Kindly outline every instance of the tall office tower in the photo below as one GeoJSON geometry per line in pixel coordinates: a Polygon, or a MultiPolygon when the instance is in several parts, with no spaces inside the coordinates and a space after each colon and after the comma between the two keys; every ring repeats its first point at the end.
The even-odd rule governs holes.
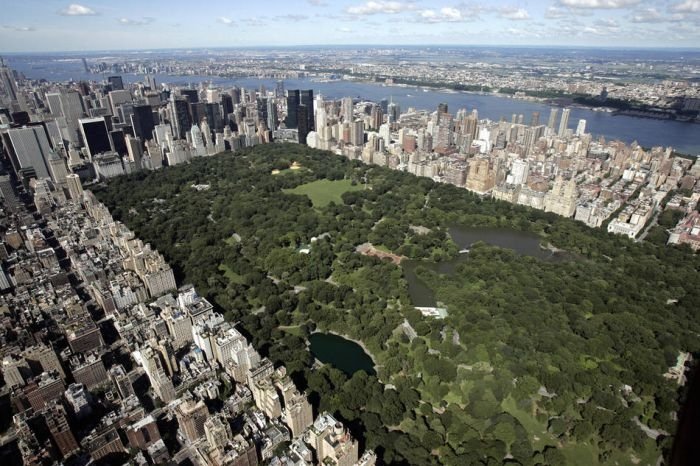
{"type": "Polygon", "coordinates": [[[555,129],[558,116],[558,108],[552,108],[550,112],[549,118],[547,126],[548,128],[555,129]]]}
{"type": "Polygon", "coordinates": [[[92,118],[80,119],[79,122],[80,128],[84,143],[88,150],[88,154],[91,158],[100,153],[111,151],[112,147],[110,142],[109,135],[105,120],[102,116],[97,118],[92,118]]]}
{"type": "Polygon", "coordinates": [[[18,98],[18,89],[14,77],[12,70],[2,62],[0,64],[0,90],[5,98],[5,100],[8,104],[13,102],[17,102],[18,98]]]}
{"type": "Polygon", "coordinates": [[[371,128],[374,130],[378,130],[383,123],[383,118],[384,114],[380,106],[376,105],[372,107],[371,114],[371,128]]]}
{"type": "Polygon", "coordinates": [[[256,103],[257,117],[259,122],[264,122],[267,126],[267,120],[268,116],[267,111],[267,98],[259,97],[256,99],[256,103]]]}
{"type": "Polygon", "coordinates": [[[127,148],[125,140],[125,134],[123,130],[119,129],[120,130],[114,130],[109,132],[109,136],[114,148],[113,150],[120,155],[127,155],[127,148]]]}
{"type": "Polygon", "coordinates": [[[206,115],[206,104],[203,102],[196,102],[194,103],[189,103],[189,108],[191,119],[193,124],[199,124],[206,115]]]}
{"type": "Polygon", "coordinates": [[[78,120],[85,115],[85,109],[82,97],[78,92],[72,91],[57,93],[47,93],[46,98],[52,115],[65,118],[65,130],[64,138],[70,141],[77,144],[79,140],[78,120]]]}
{"type": "Polygon", "coordinates": [[[299,123],[298,120],[298,109],[300,102],[300,94],[299,90],[287,90],[287,114],[285,122],[287,128],[298,128],[299,123]]]}
{"type": "Polygon", "coordinates": [[[109,85],[111,86],[112,90],[124,90],[124,88],[123,81],[121,76],[111,76],[107,78],[109,85]]]}
{"type": "Polygon", "coordinates": [[[314,103],[313,90],[300,90],[300,104],[307,106],[307,127],[309,132],[315,130],[314,121],[314,103]]]}
{"type": "Polygon", "coordinates": [[[19,199],[15,193],[10,176],[8,175],[0,175],[0,195],[4,199],[7,206],[14,208],[20,205],[19,199]]]}
{"type": "Polygon", "coordinates": [[[230,92],[232,99],[234,105],[237,105],[241,103],[241,89],[237,87],[234,87],[230,92]]]}
{"type": "Polygon", "coordinates": [[[275,97],[278,98],[283,98],[285,95],[284,83],[282,80],[278,81],[277,80],[276,86],[275,97]]]}
{"type": "Polygon", "coordinates": [[[379,104],[381,108],[383,113],[386,114],[388,113],[388,108],[389,100],[385,98],[381,99],[379,104]]]}
{"type": "Polygon", "coordinates": [[[438,114],[448,113],[448,104],[446,103],[439,103],[437,107],[437,110],[438,114]]]}
{"type": "Polygon", "coordinates": [[[169,109],[171,117],[172,130],[175,137],[180,139],[184,139],[186,134],[190,129],[192,125],[192,121],[190,117],[188,102],[183,98],[178,98],[174,95],[172,95],[169,105],[169,109]]]}
{"type": "Polygon", "coordinates": [[[292,433],[292,437],[295,438],[299,436],[310,426],[313,421],[312,407],[305,396],[298,394],[287,401],[285,399],[285,408],[284,412],[285,416],[285,421],[292,433]]]}
{"type": "Polygon", "coordinates": [[[580,119],[577,126],[576,134],[577,136],[581,136],[585,134],[586,128],[586,123],[587,123],[585,119],[580,119]]]}
{"type": "Polygon", "coordinates": [[[48,162],[52,150],[45,127],[42,125],[33,125],[20,128],[14,128],[9,130],[3,138],[6,152],[9,156],[15,171],[18,175],[22,171],[33,169],[38,178],[46,178],[50,177],[48,162]]]}
{"type": "Polygon", "coordinates": [[[151,140],[153,137],[154,122],[153,117],[153,111],[151,105],[137,105],[133,107],[133,113],[131,116],[131,125],[134,132],[134,136],[139,138],[143,141],[151,140]]]}
{"type": "Polygon", "coordinates": [[[353,102],[351,97],[343,97],[341,105],[341,115],[344,122],[353,122],[353,102]]]}
{"type": "Polygon", "coordinates": [[[511,173],[512,178],[510,179],[511,184],[518,185],[524,184],[527,180],[529,172],[529,165],[527,161],[520,159],[515,160],[512,166],[511,173]]]}
{"type": "Polygon", "coordinates": [[[117,90],[109,92],[108,96],[112,115],[116,116],[119,115],[118,110],[120,105],[132,102],[132,97],[130,91],[126,90],[117,90]]]}
{"type": "Polygon", "coordinates": [[[189,103],[195,103],[199,102],[199,98],[198,91],[194,89],[181,89],[180,92],[181,95],[184,96],[189,103]]]}
{"type": "Polygon", "coordinates": [[[57,184],[62,185],[66,185],[66,177],[68,174],[66,163],[63,157],[59,156],[54,152],[49,153],[48,165],[52,180],[57,184]]]}
{"type": "Polygon", "coordinates": [[[364,124],[362,120],[358,119],[352,123],[350,130],[351,131],[350,138],[350,142],[351,144],[359,147],[364,145],[364,124]]]}
{"type": "Polygon", "coordinates": [[[231,95],[227,94],[221,94],[221,105],[224,117],[225,120],[229,114],[233,113],[234,109],[233,99],[231,95]]]}
{"type": "Polygon", "coordinates": [[[185,438],[190,442],[194,442],[205,435],[204,425],[209,415],[207,407],[201,400],[197,402],[190,399],[179,404],[175,411],[176,417],[181,431],[185,438]]]}
{"type": "Polygon", "coordinates": [[[538,111],[534,111],[536,112],[533,112],[531,117],[530,126],[538,126],[539,124],[540,113],[538,111]]]}
{"type": "Polygon", "coordinates": [[[387,113],[389,118],[389,122],[392,123],[398,121],[401,112],[400,107],[397,103],[394,103],[393,101],[389,103],[388,107],[388,111],[387,113]]]}
{"type": "Polygon", "coordinates": [[[90,71],[87,62],[85,58],[82,58],[82,65],[83,63],[85,73],[89,73],[90,71]]]}
{"type": "Polygon", "coordinates": [[[565,108],[562,113],[562,115],[559,127],[558,134],[561,137],[565,136],[566,132],[568,128],[568,122],[570,113],[570,109],[569,108],[565,108]]]}
{"type": "Polygon", "coordinates": [[[145,77],[145,83],[148,88],[153,91],[157,91],[157,84],[154,76],[149,74],[148,73],[145,77]]]}
{"type": "Polygon", "coordinates": [[[209,103],[218,103],[220,99],[219,92],[217,89],[207,89],[205,93],[206,101],[209,103]]]}
{"type": "Polygon", "coordinates": [[[308,117],[311,112],[311,109],[305,105],[300,104],[297,108],[298,137],[299,144],[306,144],[306,139],[310,130],[308,123],[309,119],[308,117]]]}
{"type": "Polygon", "coordinates": [[[267,119],[266,123],[268,128],[273,131],[277,129],[278,123],[277,105],[274,98],[268,98],[266,102],[267,119]]]}
{"type": "Polygon", "coordinates": [[[131,135],[126,135],[125,139],[125,143],[127,148],[127,152],[129,160],[134,163],[136,169],[141,169],[141,161],[143,154],[143,144],[140,138],[129,136],[131,135]]]}
{"type": "Polygon", "coordinates": [[[66,458],[79,450],[78,444],[72,432],[67,420],[65,408],[61,405],[59,401],[55,400],[47,405],[43,412],[44,418],[52,438],[62,457],[66,458]]]}

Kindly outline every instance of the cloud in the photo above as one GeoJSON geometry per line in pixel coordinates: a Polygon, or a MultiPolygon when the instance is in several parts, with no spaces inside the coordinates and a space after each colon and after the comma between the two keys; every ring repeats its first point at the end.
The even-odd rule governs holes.
{"type": "Polygon", "coordinates": [[[631,22],[636,23],[653,23],[676,22],[684,21],[685,16],[680,13],[669,15],[664,15],[654,8],[647,8],[638,12],[631,17],[631,22]]]}
{"type": "Polygon", "coordinates": [[[594,23],[597,25],[601,27],[610,28],[618,28],[619,24],[613,19],[599,19],[594,23]]]}
{"type": "Polygon", "coordinates": [[[529,14],[526,10],[522,8],[510,7],[504,7],[500,9],[501,17],[512,20],[529,20],[530,18],[529,14]]]}
{"type": "Polygon", "coordinates": [[[559,19],[567,17],[567,13],[568,13],[565,9],[556,7],[554,6],[550,6],[545,13],[545,18],[550,19],[559,19]]]}
{"type": "Polygon", "coordinates": [[[438,11],[430,9],[422,10],[419,14],[419,19],[423,22],[433,23],[446,22],[459,22],[474,19],[464,15],[459,9],[451,7],[443,7],[438,11]]]}
{"type": "Polygon", "coordinates": [[[306,20],[310,19],[310,17],[306,15],[298,14],[287,14],[285,15],[280,15],[273,17],[274,20],[290,22],[306,21],[306,20]]]}
{"type": "Polygon", "coordinates": [[[77,4],[70,4],[64,9],[59,12],[61,15],[68,16],[91,16],[98,15],[96,11],[90,8],[83,5],[77,4]]]}
{"type": "Polygon", "coordinates": [[[673,11],[685,13],[696,13],[700,12],[700,0],[684,0],[683,2],[675,4],[671,7],[672,12],[673,11]]]}
{"type": "Polygon", "coordinates": [[[138,19],[136,19],[123,17],[118,20],[119,24],[130,26],[140,26],[152,23],[156,19],[151,17],[145,17],[138,19]]]}
{"type": "Polygon", "coordinates": [[[363,4],[354,6],[347,7],[345,12],[351,15],[360,16],[378,14],[396,14],[415,9],[415,6],[411,3],[396,1],[388,1],[381,0],[377,1],[368,1],[363,4]]]}
{"type": "Polygon", "coordinates": [[[217,17],[217,22],[221,23],[222,24],[230,26],[234,25],[234,21],[231,19],[227,17],[222,16],[218,18],[217,17]]]}
{"type": "Polygon", "coordinates": [[[559,0],[560,5],[572,8],[581,9],[617,9],[630,7],[638,4],[643,0],[559,0]]]}
{"type": "Polygon", "coordinates": [[[2,28],[7,29],[18,32],[29,32],[36,31],[35,27],[29,26],[15,26],[3,25],[2,28]]]}
{"type": "Polygon", "coordinates": [[[327,4],[324,0],[307,0],[307,4],[308,3],[313,6],[323,7],[328,6],[328,2],[327,4]]]}
{"type": "Polygon", "coordinates": [[[346,27],[343,27],[339,28],[339,30],[340,32],[349,33],[353,32],[351,28],[346,27]]]}

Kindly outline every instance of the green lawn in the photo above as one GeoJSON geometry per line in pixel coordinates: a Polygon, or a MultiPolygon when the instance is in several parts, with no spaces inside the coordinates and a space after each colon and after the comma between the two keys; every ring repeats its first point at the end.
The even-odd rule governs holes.
{"type": "Polygon", "coordinates": [[[231,282],[239,284],[243,284],[243,277],[240,275],[234,272],[227,266],[223,264],[220,264],[218,268],[222,271],[224,272],[224,274],[231,282]]]}
{"type": "Polygon", "coordinates": [[[338,204],[342,203],[341,195],[346,192],[351,191],[363,190],[365,188],[360,184],[353,186],[351,180],[338,180],[334,181],[323,179],[301,185],[293,189],[285,189],[284,192],[292,194],[307,195],[311,200],[314,207],[323,207],[327,205],[332,201],[338,204]]]}

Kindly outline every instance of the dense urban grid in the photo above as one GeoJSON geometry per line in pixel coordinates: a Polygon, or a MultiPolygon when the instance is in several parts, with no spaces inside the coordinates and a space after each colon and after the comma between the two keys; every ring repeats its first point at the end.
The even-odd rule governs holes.
{"type": "MultiPolygon", "coordinates": [[[[646,147],[589,135],[585,120],[570,121],[570,108],[553,107],[549,114],[516,115],[497,121],[479,118],[478,109],[454,109],[436,101],[434,110],[401,107],[390,99],[374,102],[348,97],[332,101],[308,89],[286,89],[282,79],[274,89],[221,88],[207,83],[194,88],[157,83],[153,73],[290,77],[293,59],[271,62],[252,57],[232,65],[201,65],[155,62],[112,64],[84,63],[86,71],[115,72],[104,81],[53,82],[27,79],[4,64],[0,65],[0,133],[5,172],[0,178],[3,203],[0,282],[0,308],[3,312],[2,355],[3,394],[12,401],[4,418],[2,445],[16,441],[23,464],[50,464],[55,461],[150,464],[189,460],[194,464],[236,465],[374,465],[378,456],[352,436],[349,427],[327,412],[314,413],[306,393],[299,391],[284,367],[259,354],[242,328],[222,315],[192,284],[177,283],[173,269],[159,252],[142,241],[85,187],[127,174],[159,170],[209,156],[236,157],[236,153],[262,144],[297,143],[370,164],[413,174],[499,200],[552,213],[640,241],[700,248],[700,162],[669,147],[646,147]],[[126,83],[118,73],[146,73],[142,82],[126,83]]],[[[390,65],[337,63],[326,57],[311,71],[324,79],[335,79],[334,73],[417,84],[509,89],[514,93],[554,92],[595,96],[602,107],[607,96],[648,106],[638,110],[691,119],[697,115],[700,87],[687,81],[604,85],[583,75],[558,79],[523,69],[510,74],[484,65],[456,75],[449,64],[438,68],[417,64],[408,75],[390,65]]],[[[682,385],[689,354],[682,351],[665,376],[682,385]]],[[[358,251],[400,262],[401,256],[364,244],[358,251]]],[[[272,169],[270,177],[303,167],[292,165],[272,169]]],[[[664,433],[659,430],[644,426],[644,433],[655,439],[664,433]]],[[[441,317],[441,306],[425,310],[424,316],[441,317]]],[[[410,340],[419,336],[406,320],[405,333],[410,340]]],[[[209,183],[191,185],[195,192],[207,192],[209,183]]]]}

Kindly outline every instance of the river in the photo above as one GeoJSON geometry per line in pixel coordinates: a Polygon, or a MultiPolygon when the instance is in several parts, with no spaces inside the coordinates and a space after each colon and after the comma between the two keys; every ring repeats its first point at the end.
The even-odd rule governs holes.
{"type": "Polygon", "coordinates": [[[316,332],[309,336],[310,351],[319,361],[329,364],[350,376],[361,369],[371,375],[375,375],[374,363],[372,359],[359,344],[335,334],[316,332]]]}
{"type": "MultiPolygon", "coordinates": [[[[309,88],[331,99],[337,99],[348,96],[378,102],[382,99],[392,99],[399,104],[404,111],[410,108],[435,110],[440,102],[447,103],[449,112],[454,113],[461,108],[478,110],[480,118],[498,120],[503,117],[510,121],[512,114],[523,114],[525,123],[529,123],[533,112],[540,112],[540,123],[546,124],[552,106],[538,101],[523,100],[492,94],[482,94],[423,88],[388,86],[377,83],[350,81],[316,82],[310,79],[285,79],[285,89],[309,88]]],[[[568,127],[575,129],[579,119],[587,120],[587,131],[596,136],[603,136],[608,139],[618,139],[628,143],[636,141],[644,147],[669,146],[680,152],[692,155],[700,155],[700,125],[684,122],[648,119],[602,112],[580,107],[572,107],[568,127]]],[[[61,61],[56,58],[12,56],[7,59],[10,66],[32,79],[45,79],[53,81],[84,80],[102,81],[111,73],[101,74],[86,73],[79,58],[61,61]]],[[[264,85],[267,89],[275,89],[276,81],[272,79],[244,78],[229,78],[191,75],[185,76],[153,75],[159,84],[168,83],[181,86],[196,85],[202,82],[210,82],[223,88],[237,86],[255,90],[264,85]]],[[[126,82],[144,81],[144,74],[120,74],[126,82]]]]}
{"type": "MultiPolygon", "coordinates": [[[[535,233],[524,232],[506,228],[467,227],[457,226],[450,226],[448,232],[460,249],[468,248],[475,242],[482,241],[491,245],[514,250],[518,254],[530,256],[545,260],[562,260],[566,255],[541,248],[539,237],[535,233]]],[[[435,262],[412,260],[406,260],[401,262],[405,280],[408,284],[408,290],[413,306],[422,307],[433,307],[438,306],[434,291],[416,276],[416,268],[424,267],[441,274],[452,274],[457,265],[468,260],[468,253],[464,253],[448,261],[435,262]]]]}

